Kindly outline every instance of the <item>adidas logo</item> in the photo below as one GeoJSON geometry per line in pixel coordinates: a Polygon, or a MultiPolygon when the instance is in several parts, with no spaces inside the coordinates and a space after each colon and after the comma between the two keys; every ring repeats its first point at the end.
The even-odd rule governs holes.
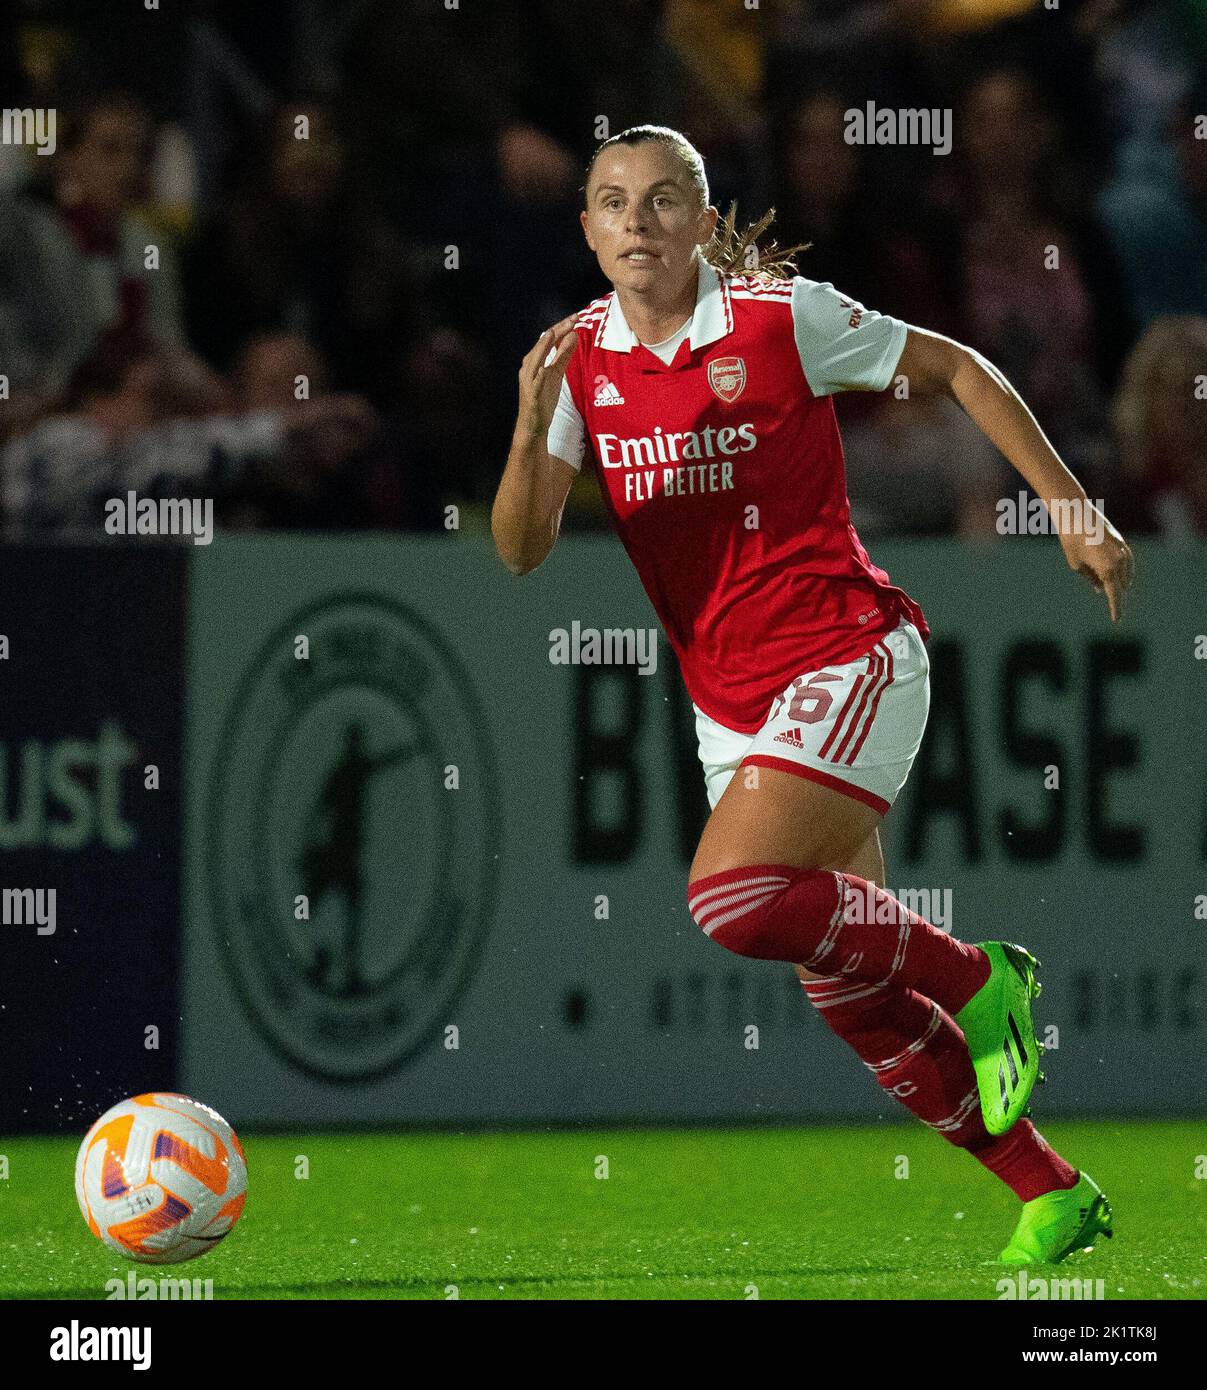
{"type": "Polygon", "coordinates": [[[593,404],[598,407],[624,404],[625,400],[615,385],[609,381],[605,382],[596,393],[593,404]]]}
{"type": "MultiPolygon", "coordinates": [[[[1028,1063],[1027,1051],[1013,1014],[1009,1011],[1007,1018],[1010,1034],[1003,1037],[1002,1051],[1010,1073],[1009,1092],[1013,1092],[1019,1084],[1019,1071],[1010,1045],[1012,1038],[1023,1067],[1028,1063]]],[[[1003,1107],[1008,1108],[1008,1089],[1004,1066],[999,1062],[998,1080],[1003,1107]]]]}
{"type": "Polygon", "coordinates": [[[798,748],[803,748],[803,740],[801,734],[800,729],[795,727],[785,732],[776,735],[773,742],[782,742],[798,748]]]}

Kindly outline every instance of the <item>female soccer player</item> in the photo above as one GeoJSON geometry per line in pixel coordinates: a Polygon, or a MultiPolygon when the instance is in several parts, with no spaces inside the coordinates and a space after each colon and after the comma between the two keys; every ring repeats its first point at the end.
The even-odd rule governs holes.
{"type": "Polygon", "coordinates": [[[713,941],[740,955],[792,962],[820,1016],[910,1112],[1000,1177],[1024,1203],[1003,1261],[1058,1261],[1110,1230],[1111,1210],[1099,1187],[1053,1151],[1023,1114],[1039,1071],[1030,1000],[1038,993],[1033,956],[1011,943],[961,944],[887,894],[878,825],[900,791],[921,742],[929,701],[926,621],[917,605],[871,562],[850,523],[843,457],[831,395],[838,390],[879,390],[904,377],[910,394],[944,392],[957,402],[1047,504],[1065,499],[1060,541],[1070,566],[1105,593],[1116,621],[1134,568],[1128,546],[1092,506],[1003,375],[969,347],[870,310],[826,285],[794,275],[786,254],[751,271],[769,216],[741,233],[711,205],[701,156],[682,134],[665,127],[638,126],[601,144],[588,167],[582,229],[614,291],[545,331],[520,366],[518,423],[492,512],[493,538],[508,569],[521,576],[540,564],[555,543],[566,498],[589,441],[606,504],[678,659],[694,708],[711,813],[690,871],[688,898],[693,918],[713,941]]]}

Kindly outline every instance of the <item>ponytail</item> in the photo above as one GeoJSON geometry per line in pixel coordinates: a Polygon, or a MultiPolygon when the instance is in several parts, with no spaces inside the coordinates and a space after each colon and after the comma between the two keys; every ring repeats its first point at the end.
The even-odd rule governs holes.
{"type": "Polygon", "coordinates": [[[788,280],[798,273],[793,256],[810,248],[811,243],[803,243],[781,249],[773,239],[765,248],[760,248],[758,240],[773,224],[776,209],[771,208],[757,221],[749,223],[742,232],[738,229],[736,201],[731,201],[727,214],[719,219],[712,238],[702,249],[701,253],[704,260],[720,272],[738,275],[756,275],[775,281],[788,280]]]}

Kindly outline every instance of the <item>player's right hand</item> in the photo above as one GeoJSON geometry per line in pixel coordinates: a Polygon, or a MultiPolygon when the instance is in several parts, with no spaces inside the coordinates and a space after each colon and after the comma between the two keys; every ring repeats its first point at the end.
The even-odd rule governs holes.
{"type": "Polygon", "coordinates": [[[533,436],[545,437],[551,424],[568,362],[577,345],[577,335],[574,326],[578,316],[576,312],[564,318],[543,333],[523,360],[519,373],[519,408],[518,427],[533,436]]]}
{"type": "Polygon", "coordinates": [[[1096,545],[1088,540],[1084,532],[1061,534],[1059,538],[1070,568],[1087,578],[1096,590],[1106,593],[1112,623],[1120,621],[1123,615],[1125,599],[1134,577],[1135,563],[1133,554],[1120,533],[1097,507],[1087,504],[1101,520],[1104,532],[1096,545]]]}

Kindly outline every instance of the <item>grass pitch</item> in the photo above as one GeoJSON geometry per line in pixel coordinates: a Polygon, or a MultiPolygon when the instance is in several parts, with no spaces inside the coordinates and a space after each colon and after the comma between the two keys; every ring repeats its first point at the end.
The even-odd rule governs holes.
{"type": "MultiPolygon", "coordinates": [[[[0,1182],[0,1298],[105,1298],[105,1281],[128,1276],[211,1279],[215,1298],[824,1299],[997,1299],[997,1281],[1014,1274],[994,1261],[1016,1222],[1018,1203],[994,1177],[918,1125],[673,1130],[599,1129],[554,1132],[246,1137],[250,1194],[243,1219],[229,1238],[201,1260],[165,1267],[134,1265],[110,1254],[86,1231],[72,1191],[76,1138],[0,1140],[9,1176],[0,1182]]],[[[1056,1148],[1095,1177],[1115,1207],[1116,1237],[1058,1267],[1061,1276],[1104,1279],[1106,1299],[1202,1299],[1207,1293],[1207,1182],[1194,1176],[1207,1142],[1202,1121],[1052,1123],[1042,1128],[1056,1148]]]]}

